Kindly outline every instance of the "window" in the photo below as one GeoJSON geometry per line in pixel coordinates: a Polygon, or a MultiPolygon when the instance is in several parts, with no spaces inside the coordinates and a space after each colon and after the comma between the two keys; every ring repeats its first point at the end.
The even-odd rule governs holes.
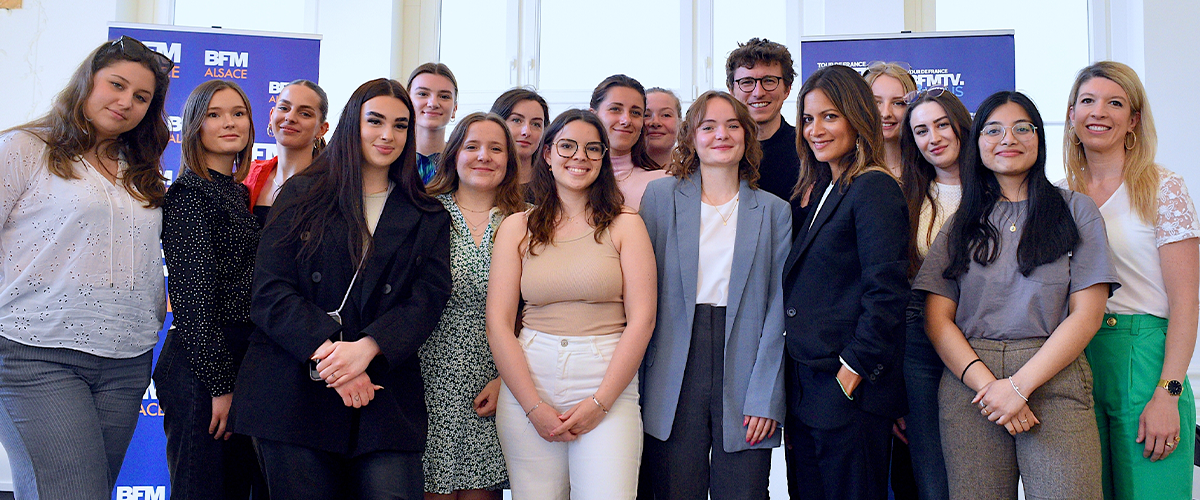
{"type": "Polygon", "coordinates": [[[1038,0],[1013,0],[1001,8],[989,9],[988,15],[980,15],[978,3],[967,0],[937,0],[935,10],[937,31],[1004,29],[1015,29],[1016,89],[1026,94],[1036,103],[1044,121],[1047,146],[1047,176],[1054,182],[1064,178],[1062,147],[1068,94],[1076,73],[1089,63],[1088,0],[1066,0],[1058,2],[1049,2],[1038,0]]]}

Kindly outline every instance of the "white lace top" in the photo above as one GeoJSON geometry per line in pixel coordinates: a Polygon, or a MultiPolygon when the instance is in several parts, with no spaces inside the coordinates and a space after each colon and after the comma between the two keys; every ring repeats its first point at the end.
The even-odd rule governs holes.
{"type": "Polygon", "coordinates": [[[1182,177],[1172,171],[1159,167],[1160,181],[1157,219],[1153,227],[1146,224],[1132,209],[1124,182],[1100,208],[1105,221],[1112,260],[1121,286],[1107,302],[1107,312],[1122,314],[1150,314],[1165,318],[1170,315],[1158,248],[1164,245],[1200,236],[1200,220],[1182,177]]]}
{"type": "MultiPolygon", "coordinates": [[[[115,185],[80,160],[73,165],[79,179],[64,179],[49,172],[45,162],[46,145],[30,133],[18,131],[0,135],[0,216],[4,220],[0,230],[0,336],[21,344],[50,348],[68,348],[107,358],[131,358],[153,349],[165,317],[164,271],[159,241],[162,224],[161,208],[146,208],[119,185],[115,185]]],[[[128,166],[122,161],[119,168],[124,171],[128,166]]]]}

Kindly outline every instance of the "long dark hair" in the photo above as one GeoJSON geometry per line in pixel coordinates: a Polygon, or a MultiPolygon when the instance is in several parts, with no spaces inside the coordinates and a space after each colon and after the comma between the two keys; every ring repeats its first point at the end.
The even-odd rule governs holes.
{"type": "Polygon", "coordinates": [[[46,115],[33,121],[13,128],[31,133],[47,144],[47,168],[52,174],[65,179],[79,178],[72,165],[77,159],[98,145],[94,128],[84,113],[85,104],[92,93],[96,72],[121,61],[136,62],[150,70],[155,78],[154,92],[144,117],[134,128],[122,134],[112,143],[104,145],[98,154],[114,158],[123,157],[129,167],[119,176],[123,187],[129,194],[151,208],[161,206],[165,195],[165,178],[162,174],[161,157],[170,139],[164,110],[165,100],[170,79],[169,70],[162,65],[162,57],[132,38],[124,37],[117,40],[105,42],[91,52],[70,77],[66,87],[55,96],[51,109],[46,115]]]}
{"type": "Polygon", "coordinates": [[[568,123],[581,120],[595,127],[606,150],[598,176],[589,189],[587,206],[592,212],[589,222],[595,228],[594,235],[596,241],[601,242],[601,235],[621,212],[624,198],[617,186],[609,152],[609,142],[603,122],[594,114],[587,110],[571,109],[559,115],[544,131],[538,153],[534,156],[533,175],[529,187],[535,207],[528,212],[527,221],[529,243],[527,249],[530,255],[536,255],[535,248],[554,242],[555,224],[562,209],[551,167],[544,158],[549,154],[558,154],[554,151],[556,137],[568,123]]]}
{"type": "MultiPolygon", "coordinates": [[[[921,104],[934,103],[941,106],[945,112],[952,130],[960,145],[957,160],[960,172],[965,169],[967,140],[972,124],[971,115],[959,98],[947,90],[935,96],[928,92],[919,94],[913,102],[909,103],[908,110],[902,123],[901,149],[903,162],[901,177],[901,187],[907,203],[910,217],[910,236],[913,248],[920,237],[919,232],[922,207],[926,202],[930,203],[932,220],[938,220],[938,205],[930,189],[931,184],[936,180],[936,169],[925,157],[917,146],[911,124],[912,111],[921,104]]],[[[922,260],[918,252],[912,250],[910,260],[910,275],[914,275],[919,268],[922,260]]],[[[929,225],[926,241],[933,241],[933,224],[929,225]]]]}
{"type": "Polygon", "coordinates": [[[399,99],[409,112],[409,123],[402,152],[389,168],[388,176],[403,196],[420,210],[433,211],[441,209],[441,204],[426,194],[416,166],[416,143],[413,123],[414,109],[406,89],[398,81],[382,78],[366,82],[356,89],[343,109],[338,125],[328,145],[299,176],[309,177],[314,180],[306,191],[284,202],[270,212],[272,220],[285,211],[296,211],[296,215],[290,219],[286,235],[276,243],[280,245],[302,240],[301,258],[311,256],[320,245],[326,228],[333,219],[341,218],[350,229],[345,236],[349,253],[357,262],[364,254],[364,241],[370,241],[370,233],[363,212],[362,167],[366,162],[363,154],[361,132],[362,110],[364,103],[376,97],[384,96],[399,99]]]}
{"type": "Polygon", "coordinates": [[[468,115],[461,120],[451,133],[446,147],[439,160],[436,173],[426,188],[430,195],[448,194],[457,191],[459,187],[459,176],[457,170],[457,156],[466,141],[469,128],[476,123],[493,123],[500,127],[505,137],[507,151],[506,169],[502,180],[495,190],[495,205],[504,216],[525,210],[523,190],[518,178],[519,160],[517,156],[515,143],[503,118],[496,114],[477,112],[468,115]]]}
{"type": "Polygon", "coordinates": [[[1037,158],[1025,177],[1028,196],[1026,221],[1022,230],[1017,250],[1017,262],[1022,276],[1029,276],[1038,266],[1052,262],[1074,249],[1080,238],[1072,213],[1060,190],[1051,184],[1045,175],[1046,145],[1042,118],[1035,105],[1025,94],[1012,91],[1002,91],[989,96],[980,106],[976,113],[969,140],[966,144],[967,161],[960,173],[963,188],[962,201],[951,224],[948,242],[950,263],[942,274],[947,279],[957,279],[968,271],[972,260],[986,266],[995,261],[1000,251],[999,229],[989,219],[1003,193],[994,173],[984,165],[978,143],[983,128],[996,109],[1008,103],[1017,104],[1025,110],[1034,126],[1038,142],[1037,158]]]}
{"type": "Polygon", "coordinates": [[[186,100],[182,114],[181,162],[180,166],[181,170],[188,170],[208,181],[212,180],[205,163],[206,153],[202,143],[201,130],[213,97],[218,91],[228,89],[235,91],[241,99],[249,122],[249,126],[246,146],[235,157],[233,177],[240,182],[247,176],[253,155],[254,143],[254,131],[252,114],[249,100],[243,90],[235,82],[223,80],[209,80],[196,87],[186,100]]]}
{"type": "MultiPolygon", "coordinates": [[[[535,91],[530,89],[518,87],[507,90],[501,94],[494,102],[489,112],[496,114],[506,121],[513,112],[515,106],[524,101],[533,101],[540,105],[544,115],[543,122],[549,122],[549,111],[547,101],[535,91]]],[[[534,117],[526,117],[526,119],[531,119],[534,117]]]]}
{"type": "Polygon", "coordinates": [[[798,107],[796,148],[801,161],[799,177],[790,199],[802,198],[806,191],[825,180],[841,183],[841,189],[846,189],[856,177],[872,170],[880,170],[885,172],[884,147],[881,118],[870,87],[856,71],[844,65],[832,65],[816,70],[804,83],[798,95],[798,107]],[[819,161],[804,136],[804,100],[807,94],[820,89],[842,114],[856,134],[855,148],[847,152],[841,159],[841,164],[848,166],[839,179],[832,179],[832,172],[828,163],[819,161]]]}
{"type": "MultiPolygon", "coordinates": [[[[600,105],[606,98],[610,90],[615,87],[626,87],[637,91],[642,97],[642,109],[646,109],[646,92],[643,86],[635,79],[623,74],[617,74],[606,78],[594,89],[589,102],[589,107],[598,113],[600,105]]],[[[631,160],[634,166],[650,171],[662,169],[663,165],[658,165],[649,154],[646,142],[646,137],[643,124],[643,129],[639,132],[639,136],[631,151],[631,160]]]]}

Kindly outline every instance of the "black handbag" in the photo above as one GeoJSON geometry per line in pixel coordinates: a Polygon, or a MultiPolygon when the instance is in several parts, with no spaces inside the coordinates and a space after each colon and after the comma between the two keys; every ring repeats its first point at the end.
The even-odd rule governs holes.
{"type": "Polygon", "coordinates": [[[1196,429],[1196,433],[1195,440],[1196,446],[1194,454],[1194,463],[1196,466],[1200,466],[1200,424],[1198,424],[1196,429]]]}

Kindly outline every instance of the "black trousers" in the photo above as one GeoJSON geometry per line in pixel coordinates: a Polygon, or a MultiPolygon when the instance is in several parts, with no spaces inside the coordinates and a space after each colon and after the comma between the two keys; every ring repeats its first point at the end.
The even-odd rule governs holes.
{"type": "Polygon", "coordinates": [[[706,500],[710,493],[713,500],[740,499],[766,499],[771,459],[770,449],[750,450],[729,453],[723,450],[723,392],[725,324],[726,308],[701,304],[696,306],[691,342],[674,422],[670,437],[664,441],[645,435],[645,467],[655,499],[706,500]]]}
{"type": "MultiPolygon", "coordinates": [[[[212,416],[212,397],[207,389],[194,375],[185,351],[172,329],[165,343],[153,375],[161,407],[164,413],[163,423],[167,442],[166,455],[171,481],[171,499],[176,500],[198,499],[261,500],[269,499],[250,437],[235,434],[230,440],[215,440],[208,431],[212,416]]],[[[254,325],[244,324],[227,326],[222,330],[227,335],[248,334],[254,325]]],[[[230,351],[239,360],[244,351],[235,348],[230,351]]]]}
{"type": "Polygon", "coordinates": [[[254,445],[257,450],[271,495],[276,500],[422,500],[424,496],[424,479],[420,452],[381,451],[353,457],[298,445],[254,437],[254,445]]]}
{"type": "Polygon", "coordinates": [[[789,445],[787,449],[789,491],[792,499],[888,500],[889,457],[892,420],[863,411],[859,411],[840,428],[822,429],[807,426],[789,412],[785,426],[789,445]]]}

